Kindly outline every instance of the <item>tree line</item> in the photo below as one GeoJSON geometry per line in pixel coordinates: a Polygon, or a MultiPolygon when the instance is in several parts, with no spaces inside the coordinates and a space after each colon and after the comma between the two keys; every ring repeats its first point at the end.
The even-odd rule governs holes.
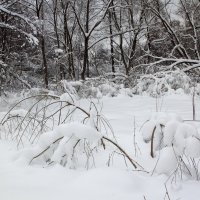
{"type": "Polygon", "coordinates": [[[76,80],[99,76],[105,73],[113,73],[113,76],[119,72],[131,77],[135,79],[144,74],[151,74],[160,71],[166,71],[178,69],[188,73],[199,74],[200,60],[200,0],[19,0],[0,0],[0,79],[1,91],[11,88],[40,86],[48,88],[50,84],[57,83],[63,79],[72,80],[76,80]]]}

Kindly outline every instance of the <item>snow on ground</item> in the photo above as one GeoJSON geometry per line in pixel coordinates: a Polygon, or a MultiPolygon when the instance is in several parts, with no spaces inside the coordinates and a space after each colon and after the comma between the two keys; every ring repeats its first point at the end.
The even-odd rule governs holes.
{"type": "MultiPolygon", "coordinates": [[[[43,168],[37,165],[27,166],[19,162],[15,161],[16,154],[15,145],[11,142],[0,140],[0,199],[5,200],[60,200],[64,199],[75,200],[129,200],[138,199],[154,200],[169,199],[166,195],[166,191],[165,184],[167,180],[167,175],[162,175],[150,174],[133,171],[131,167],[126,167],[122,158],[116,159],[111,167],[106,167],[106,165],[100,164],[94,169],[86,170],[79,169],[75,170],[68,169],[58,165],[43,168]]],[[[179,115],[184,119],[192,119],[192,97],[184,95],[170,95],[157,100],[146,96],[140,96],[128,97],[122,96],[111,98],[105,97],[100,101],[99,106],[103,105],[102,112],[112,125],[117,139],[120,145],[136,160],[148,171],[153,169],[155,164],[149,156],[149,145],[143,143],[141,134],[138,130],[147,119],[148,119],[152,112],[160,111],[169,113],[173,112],[179,115]],[[140,149],[135,157],[135,149],[133,145],[134,127],[134,120],[136,127],[136,141],[140,149]]],[[[200,197],[199,182],[192,180],[172,182],[167,182],[167,188],[170,199],[193,200],[198,200],[200,197]]],[[[200,99],[196,100],[197,119],[200,119],[200,99]]],[[[81,100],[80,105],[86,108],[89,104],[88,100],[81,100]]],[[[0,105],[0,110],[4,109],[0,105]]],[[[103,160],[108,158],[99,158],[103,160]]]]}

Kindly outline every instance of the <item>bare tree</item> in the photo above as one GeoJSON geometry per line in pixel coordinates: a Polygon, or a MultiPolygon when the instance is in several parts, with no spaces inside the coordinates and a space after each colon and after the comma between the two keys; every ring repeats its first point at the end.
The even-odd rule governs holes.
{"type": "Polygon", "coordinates": [[[86,3],[85,18],[83,23],[78,14],[76,9],[74,5],[72,5],[73,10],[77,20],[77,22],[82,33],[84,38],[84,51],[83,68],[81,73],[81,77],[84,81],[85,77],[85,73],[88,78],[89,76],[89,42],[92,35],[92,34],[99,25],[100,27],[100,25],[106,16],[108,10],[112,1],[113,0],[110,0],[107,4],[102,6],[104,7],[100,8],[101,12],[99,12],[99,15],[93,14],[95,15],[91,16],[91,7],[92,0],[87,0],[86,3]],[[95,20],[93,19],[96,18],[96,22],[95,22],[91,25],[90,26],[91,19],[95,20]]]}

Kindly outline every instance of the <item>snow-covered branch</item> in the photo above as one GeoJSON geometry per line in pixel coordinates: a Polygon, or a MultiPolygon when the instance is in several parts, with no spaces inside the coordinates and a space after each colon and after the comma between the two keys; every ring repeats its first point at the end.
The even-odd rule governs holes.
{"type": "Polygon", "coordinates": [[[18,32],[24,35],[25,36],[26,36],[30,43],[32,43],[36,45],[38,44],[38,40],[33,34],[29,33],[26,32],[21,29],[17,28],[16,26],[10,25],[6,23],[0,22],[0,27],[3,28],[10,29],[14,31],[18,32]]]}
{"type": "Polygon", "coordinates": [[[20,19],[26,23],[27,25],[31,27],[31,28],[34,32],[35,34],[36,32],[36,28],[32,21],[23,15],[17,13],[9,10],[3,6],[1,4],[0,6],[0,12],[6,13],[8,15],[19,18],[20,19]]]}

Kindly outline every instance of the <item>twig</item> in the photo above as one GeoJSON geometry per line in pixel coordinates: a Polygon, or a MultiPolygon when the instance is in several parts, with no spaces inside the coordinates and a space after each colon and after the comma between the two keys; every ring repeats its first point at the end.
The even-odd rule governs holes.
{"type": "Polygon", "coordinates": [[[111,143],[115,146],[123,153],[133,166],[136,170],[137,166],[138,164],[141,168],[141,164],[140,166],[137,162],[134,161],[133,163],[133,161],[130,157],[125,151],[124,149],[123,149],[116,143],[110,139],[104,136],[101,138],[111,143]],[[137,165],[135,164],[136,162],[137,164],[137,165]]]}
{"type": "Polygon", "coordinates": [[[63,136],[57,139],[45,149],[41,152],[32,158],[30,162],[28,163],[31,164],[33,160],[39,157],[43,154],[50,148],[52,144],[54,144],[59,141],[63,139],[65,137],[63,136]]]}

